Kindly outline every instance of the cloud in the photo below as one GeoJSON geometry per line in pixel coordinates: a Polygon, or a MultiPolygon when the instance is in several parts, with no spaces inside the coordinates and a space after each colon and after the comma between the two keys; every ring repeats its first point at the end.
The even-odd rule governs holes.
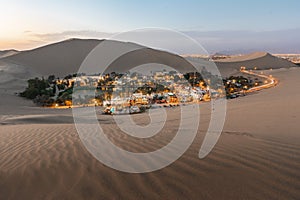
{"type": "Polygon", "coordinates": [[[36,33],[29,31],[26,32],[26,34],[30,37],[35,39],[36,40],[46,42],[50,42],[62,40],[72,38],[92,38],[103,39],[108,38],[114,34],[112,33],[102,32],[87,30],[81,30],[79,31],[68,31],[53,33],[36,33]]]}
{"type": "MultiPolygon", "coordinates": [[[[247,53],[253,51],[267,51],[273,53],[300,53],[300,29],[290,29],[292,30],[258,31],[238,31],[234,30],[220,31],[185,31],[181,32],[198,41],[209,53],[221,52],[232,53],[247,53]]],[[[88,30],[82,30],[76,31],[72,30],[60,32],[48,33],[37,33],[29,30],[25,30],[24,33],[26,40],[3,41],[1,47],[2,48],[11,48],[28,49],[60,41],[71,38],[94,39],[108,39],[118,33],[103,32],[88,30]]],[[[161,46],[162,42],[166,44],[166,46],[180,54],[193,54],[196,52],[189,52],[190,46],[186,42],[171,38],[172,42],[168,44],[168,40],[170,40],[170,36],[166,37],[162,33],[160,40],[154,41],[153,40],[154,35],[150,35],[145,38],[137,38],[137,41],[148,41],[149,44],[153,44],[153,47],[157,46],[161,46]]],[[[155,38],[159,38],[156,35],[155,38]]]]}
{"type": "Polygon", "coordinates": [[[208,31],[204,32],[198,31],[189,31],[183,32],[193,38],[203,45],[210,52],[226,51],[230,52],[231,51],[235,52],[242,51],[241,53],[252,51],[267,51],[273,53],[300,53],[300,29],[292,29],[288,30],[261,31],[208,31]]]}

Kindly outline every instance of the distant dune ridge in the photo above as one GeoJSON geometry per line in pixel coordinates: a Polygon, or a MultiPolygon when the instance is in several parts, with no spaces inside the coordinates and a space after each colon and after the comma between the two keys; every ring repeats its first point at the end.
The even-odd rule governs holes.
{"type": "MultiPolygon", "coordinates": [[[[68,74],[72,74],[77,72],[81,64],[88,54],[99,44],[104,40],[88,39],[70,39],[64,41],[48,45],[31,50],[18,52],[10,51],[4,52],[0,52],[0,60],[5,62],[23,66],[34,72],[43,76],[47,76],[53,74],[62,78],[68,74]],[[4,56],[1,60],[1,55],[4,56]]],[[[221,73],[226,75],[233,70],[238,70],[242,66],[251,67],[256,66],[261,69],[271,68],[294,67],[294,64],[286,60],[275,57],[267,53],[261,52],[251,54],[217,61],[216,63],[221,73]]],[[[155,57],[164,52],[149,49],[143,53],[149,57],[155,57]]],[[[175,65],[177,64],[170,59],[169,65],[175,65]]],[[[141,54],[137,56],[138,58],[144,54],[141,54]]],[[[131,44],[134,45],[140,46],[137,44],[131,44]]],[[[155,62],[155,59],[151,60],[155,62]]],[[[205,62],[202,59],[201,62],[205,62]]],[[[193,59],[194,64],[196,63],[193,59]]]]}
{"type": "Polygon", "coordinates": [[[10,50],[8,50],[0,51],[0,58],[3,58],[11,56],[16,54],[20,52],[19,51],[12,49],[10,50]]]}
{"type": "MultiPolygon", "coordinates": [[[[76,73],[84,60],[93,49],[104,40],[94,40],[70,39],[64,41],[48,45],[35,49],[18,53],[18,54],[3,58],[2,60],[7,63],[15,64],[27,67],[30,70],[43,76],[47,76],[53,74],[62,78],[66,75],[76,73]]],[[[191,69],[179,66],[181,65],[186,66],[187,62],[179,56],[171,53],[153,49],[136,44],[130,43],[131,46],[142,47],[142,49],[138,51],[134,51],[125,56],[127,57],[122,56],[113,63],[110,71],[119,71],[123,72],[129,70],[134,65],[136,66],[147,61],[151,63],[162,61],[169,66],[177,67],[181,71],[193,71],[191,69]]],[[[106,41],[113,43],[117,41],[106,41]]],[[[123,41],[118,43],[124,43],[123,41]]]]}
{"type": "Polygon", "coordinates": [[[287,60],[280,58],[274,56],[268,53],[264,52],[256,52],[249,54],[240,56],[236,56],[229,58],[219,60],[215,61],[215,62],[222,74],[228,75],[234,71],[238,71],[242,65],[243,67],[254,69],[252,68],[256,67],[261,70],[268,69],[276,69],[283,68],[298,67],[295,64],[287,60]]]}
{"type": "Polygon", "coordinates": [[[223,59],[219,60],[221,62],[240,62],[247,61],[255,59],[259,59],[265,56],[271,55],[266,52],[253,52],[253,53],[242,55],[238,55],[223,59]]]}
{"type": "MultiPolygon", "coordinates": [[[[53,75],[62,78],[67,75],[77,73],[82,63],[91,51],[104,40],[88,39],[71,39],[55,43],[34,49],[25,51],[18,51],[14,50],[0,51],[0,93],[5,92],[13,93],[22,91],[26,86],[26,82],[29,78],[53,75]]],[[[167,66],[173,67],[183,73],[195,70],[190,64],[191,62],[199,71],[205,67],[211,69],[215,69],[211,66],[216,64],[222,76],[227,77],[239,71],[241,65],[247,68],[270,69],[297,67],[296,65],[286,60],[276,57],[264,52],[258,52],[241,56],[237,56],[230,58],[216,61],[215,63],[200,58],[192,59],[187,58],[188,62],[180,56],[167,52],[153,49],[132,43],[127,43],[142,49],[134,51],[122,56],[113,62],[107,72],[124,72],[128,70],[132,67],[147,63],[158,63],[162,61],[167,66]]],[[[106,40],[106,42],[116,43],[117,41],[106,40]]],[[[92,73],[97,73],[97,70],[92,73]]]]}

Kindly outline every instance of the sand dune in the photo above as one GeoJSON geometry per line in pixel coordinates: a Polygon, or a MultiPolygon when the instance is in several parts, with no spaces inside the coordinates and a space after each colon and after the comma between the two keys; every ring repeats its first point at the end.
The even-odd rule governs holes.
{"type": "Polygon", "coordinates": [[[12,94],[16,92],[19,92],[25,89],[27,82],[28,79],[33,77],[40,76],[40,75],[24,66],[10,63],[7,63],[3,61],[0,61],[0,94],[12,94]]]}
{"type": "MultiPolygon", "coordinates": [[[[173,164],[161,170],[145,174],[130,174],[121,172],[108,168],[92,157],[82,144],[71,121],[72,115],[70,109],[58,110],[37,108],[24,101],[18,102],[9,114],[1,109],[0,142],[0,193],[2,199],[299,199],[300,177],[299,169],[300,165],[300,139],[298,122],[300,118],[300,108],[298,104],[300,97],[300,87],[298,80],[300,73],[298,68],[289,69],[273,70],[272,74],[280,80],[280,85],[242,98],[229,100],[226,123],[220,139],[213,151],[206,159],[199,160],[198,153],[210,118],[209,104],[201,104],[201,116],[200,129],[194,142],[185,154],[173,164]]],[[[166,110],[170,116],[162,133],[148,139],[137,139],[120,132],[114,123],[111,116],[98,115],[102,127],[112,142],[125,149],[135,152],[148,152],[161,147],[168,143],[173,137],[179,122],[180,108],[166,110]]],[[[134,120],[139,124],[146,124],[149,120],[146,114],[134,115],[134,120]]],[[[7,106],[16,101],[14,96],[7,96],[6,102],[7,106]]]]}
{"type": "MultiPolygon", "coordinates": [[[[48,45],[32,50],[20,52],[18,54],[6,57],[0,60],[6,63],[13,65],[17,65],[22,66],[42,76],[48,76],[53,74],[62,78],[67,75],[77,73],[80,66],[89,53],[99,44],[104,40],[94,40],[72,39],[48,45]]],[[[184,59],[174,54],[144,47],[138,44],[121,42],[106,40],[106,42],[124,44],[140,48],[140,50],[134,51],[121,57],[115,61],[107,72],[117,71],[120,72],[124,72],[136,65],[147,63],[162,63],[174,67],[183,72],[189,71],[194,71],[184,59]]],[[[203,66],[203,64],[212,64],[203,60],[194,64],[197,66],[203,66]]],[[[93,73],[97,73],[100,71],[90,72],[93,73]]]]}
{"type": "MultiPolygon", "coordinates": [[[[19,52],[15,55],[7,56],[1,59],[1,52],[0,55],[0,61],[7,63],[10,65],[16,65],[24,67],[28,70],[40,75],[41,76],[48,76],[53,74],[62,78],[67,75],[76,73],[87,55],[99,44],[104,40],[69,39],[64,41],[48,45],[38,48],[32,50],[19,52]]],[[[227,76],[239,70],[242,65],[248,68],[258,67],[260,69],[267,69],[271,68],[275,69],[280,68],[295,67],[296,65],[288,61],[263,52],[257,52],[247,55],[239,56],[222,60],[219,60],[215,62],[223,76],[227,76]]],[[[126,72],[126,67],[131,67],[135,64],[144,64],[145,60],[154,63],[158,63],[163,62],[172,67],[177,66],[179,70],[183,72],[190,71],[189,67],[182,67],[187,64],[182,58],[174,54],[148,48],[146,47],[138,51],[132,52],[124,59],[122,57],[115,61],[110,71],[122,70],[123,68],[126,72]],[[133,57],[135,62],[128,63],[128,58],[132,58],[133,57]]],[[[199,58],[197,61],[193,60],[192,63],[197,67],[201,68],[206,65],[212,65],[212,63],[199,58]]],[[[130,43],[131,46],[142,47],[138,44],[130,43]]],[[[106,40],[106,42],[114,43],[115,41],[106,40]]]]}
{"type": "Polygon", "coordinates": [[[84,59],[93,48],[99,44],[103,40],[89,40],[72,39],[48,45],[35,49],[21,52],[15,55],[7,57],[4,60],[9,63],[18,64],[29,68],[39,74],[46,76],[53,74],[59,76],[63,76],[62,79],[65,75],[76,73],[81,64],[84,59]]]}
{"type": "Polygon", "coordinates": [[[256,67],[261,70],[268,69],[276,69],[283,68],[298,67],[295,64],[287,60],[273,56],[271,54],[264,52],[254,52],[254,53],[246,55],[232,57],[232,58],[223,59],[215,61],[215,65],[216,64],[223,75],[224,76],[228,76],[232,74],[233,72],[237,72],[240,68],[242,66],[243,66],[249,69],[254,69],[252,68],[256,67]]]}
{"type": "Polygon", "coordinates": [[[228,58],[217,60],[220,62],[240,62],[250,60],[257,59],[267,56],[271,55],[270,54],[266,52],[255,52],[248,54],[244,55],[240,55],[232,56],[228,58]]]}
{"type": "Polygon", "coordinates": [[[18,53],[20,53],[16,50],[15,50],[11,49],[13,50],[8,50],[0,51],[0,58],[3,58],[14,55],[18,53]]]}

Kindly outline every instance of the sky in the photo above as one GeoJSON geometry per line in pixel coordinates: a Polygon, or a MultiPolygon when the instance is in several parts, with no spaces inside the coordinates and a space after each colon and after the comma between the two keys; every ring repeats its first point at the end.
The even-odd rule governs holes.
{"type": "Polygon", "coordinates": [[[165,28],[175,30],[186,34],[201,43],[209,52],[228,51],[246,51],[257,50],[272,51],[276,53],[300,53],[300,11],[300,0],[257,0],[245,1],[229,0],[225,1],[207,0],[192,0],[188,1],[178,0],[102,0],[95,1],[91,0],[50,0],[8,0],[0,0],[0,17],[1,21],[0,34],[0,49],[15,49],[24,50],[73,37],[86,38],[109,38],[111,34],[149,27],[165,28]]]}

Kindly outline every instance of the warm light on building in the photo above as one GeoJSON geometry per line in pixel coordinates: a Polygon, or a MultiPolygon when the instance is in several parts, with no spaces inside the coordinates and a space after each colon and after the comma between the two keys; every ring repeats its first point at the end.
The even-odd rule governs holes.
{"type": "Polygon", "coordinates": [[[65,106],[72,106],[72,101],[71,100],[67,100],[63,103],[65,103],[65,106]]]}
{"type": "Polygon", "coordinates": [[[246,67],[242,66],[240,68],[241,71],[246,70],[246,67]]]}

